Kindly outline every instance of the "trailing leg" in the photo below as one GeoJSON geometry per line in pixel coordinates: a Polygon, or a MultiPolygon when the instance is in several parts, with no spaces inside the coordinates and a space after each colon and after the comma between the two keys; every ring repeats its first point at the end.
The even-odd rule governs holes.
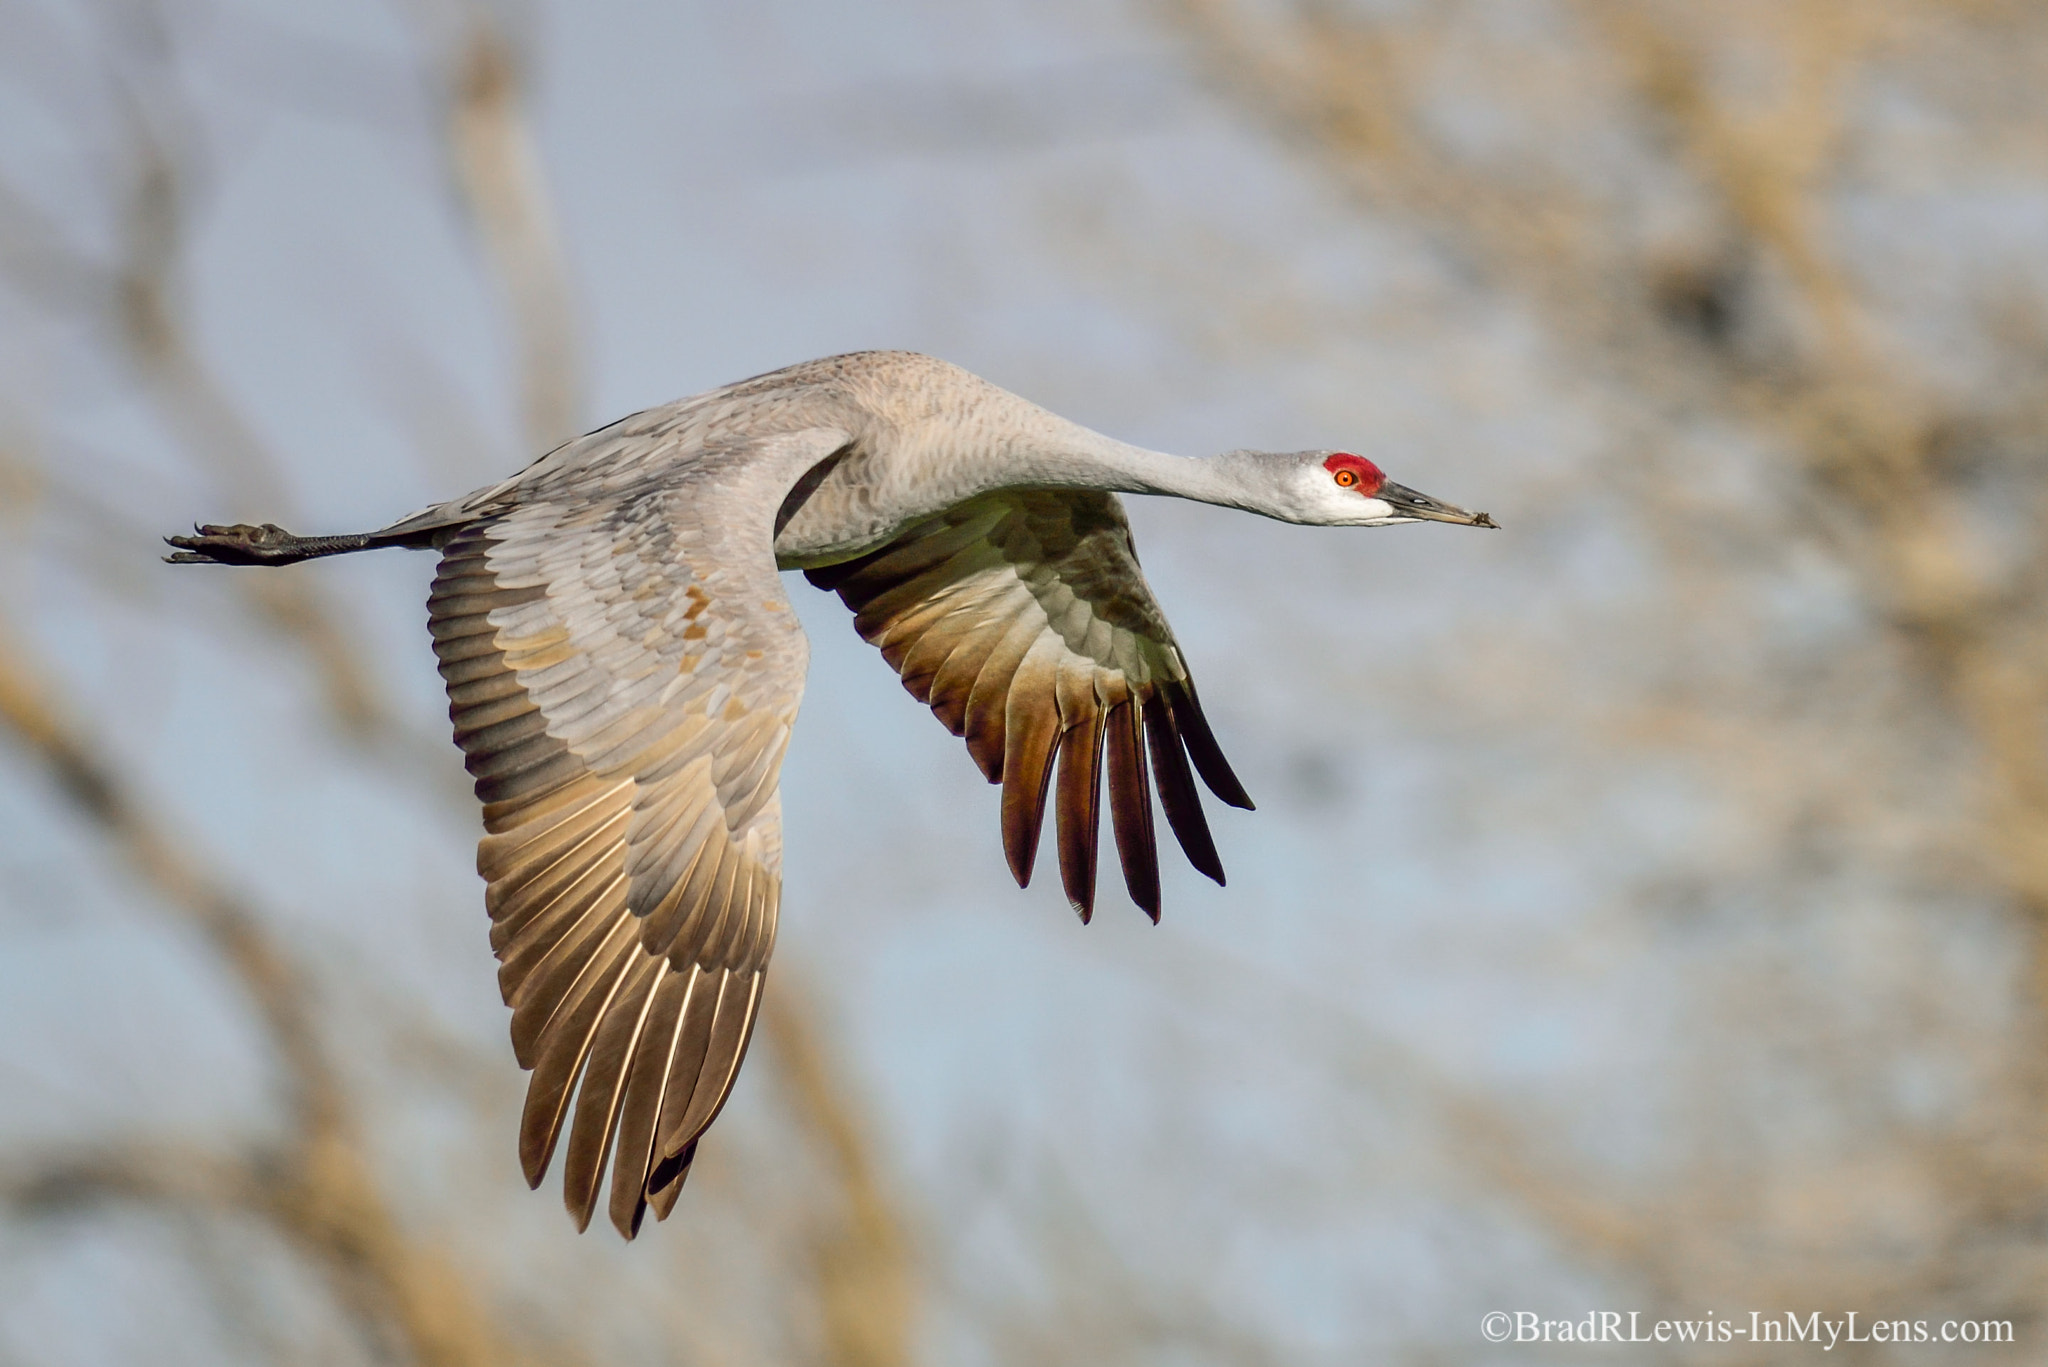
{"type": "Polygon", "coordinates": [[[195,526],[195,535],[165,537],[166,543],[177,549],[164,559],[169,563],[208,563],[238,565],[283,565],[314,558],[357,551],[394,543],[380,540],[375,532],[315,537],[298,537],[273,524],[208,525],[195,526]]]}

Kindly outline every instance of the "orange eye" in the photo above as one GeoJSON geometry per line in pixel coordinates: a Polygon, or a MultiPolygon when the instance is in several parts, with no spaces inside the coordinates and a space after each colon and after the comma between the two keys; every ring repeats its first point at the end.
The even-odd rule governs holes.
{"type": "Polygon", "coordinates": [[[1359,484],[1359,474],[1353,469],[1345,468],[1335,472],[1333,477],[1339,486],[1347,489],[1355,487],[1359,484]]]}

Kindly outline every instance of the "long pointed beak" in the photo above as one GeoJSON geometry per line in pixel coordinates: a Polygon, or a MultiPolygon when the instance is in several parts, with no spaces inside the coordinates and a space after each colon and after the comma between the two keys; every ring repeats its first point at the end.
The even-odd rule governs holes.
{"type": "Polygon", "coordinates": [[[1498,524],[1485,512],[1470,512],[1429,497],[1406,487],[1389,481],[1382,484],[1374,496],[1390,505],[1399,516],[1421,520],[1430,520],[1484,528],[1497,528],[1498,524]]]}

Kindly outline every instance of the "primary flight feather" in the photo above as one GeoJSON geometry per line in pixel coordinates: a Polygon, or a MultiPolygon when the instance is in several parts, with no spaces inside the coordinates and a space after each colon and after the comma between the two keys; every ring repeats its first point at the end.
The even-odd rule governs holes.
{"type": "Polygon", "coordinates": [[[508,480],[366,534],[300,538],[273,526],[207,526],[170,540],[173,562],[273,565],[388,545],[440,551],[428,616],[456,734],[484,811],[478,861],[518,1063],[533,1072],[519,1135],[525,1175],[538,1187],[566,1133],[564,1202],[585,1228],[610,1167],[609,1216],[626,1238],[673,1208],[700,1139],[731,1091],[758,1011],[780,900],[779,768],[802,693],[808,651],[777,570],[798,569],[855,611],[855,625],[1000,787],[1003,849],[1018,884],[1028,883],[1049,798],[1064,892],[1085,922],[1093,911],[1102,791],[1129,896],[1156,921],[1160,906],[1152,794],[1191,864],[1221,884],[1224,875],[1195,787],[1195,775],[1226,804],[1251,806],[1205,721],[1188,667],[1140,571],[1118,492],[1176,495],[1304,524],[1374,526],[1428,519],[1490,528],[1493,522],[1387,481],[1373,462],[1345,451],[1237,452],[1199,460],[1140,450],[1079,427],[949,364],[919,354],[872,351],[809,362],[640,413],[561,446],[508,480]]]}

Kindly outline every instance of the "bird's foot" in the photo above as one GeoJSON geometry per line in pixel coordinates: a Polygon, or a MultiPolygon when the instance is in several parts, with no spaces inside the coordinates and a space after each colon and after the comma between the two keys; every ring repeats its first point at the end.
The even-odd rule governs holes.
{"type": "Polygon", "coordinates": [[[163,539],[176,551],[164,558],[167,563],[207,563],[237,565],[269,565],[288,564],[308,557],[306,544],[318,539],[298,537],[273,524],[252,525],[248,524],[196,526],[192,536],[170,536],[163,539]]]}

